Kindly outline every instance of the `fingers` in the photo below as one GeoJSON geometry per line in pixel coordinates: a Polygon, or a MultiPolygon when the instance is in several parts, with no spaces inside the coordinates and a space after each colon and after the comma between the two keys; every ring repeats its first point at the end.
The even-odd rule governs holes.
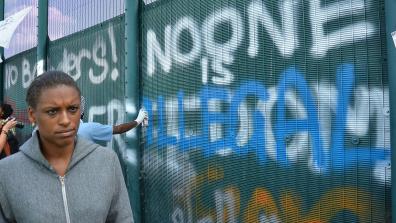
{"type": "Polygon", "coordinates": [[[12,128],[16,126],[17,122],[14,117],[13,119],[11,119],[7,122],[4,124],[3,129],[3,130],[7,131],[12,128]]]}

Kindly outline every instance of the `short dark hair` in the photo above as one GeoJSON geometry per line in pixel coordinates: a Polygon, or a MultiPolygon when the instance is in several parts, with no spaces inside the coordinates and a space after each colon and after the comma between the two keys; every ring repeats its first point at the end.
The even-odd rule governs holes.
{"type": "Polygon", "coordinates": [[[71,77],[67,74],[61,71],[47,71],[40,75],[35,78],[30,85],[27,91],[26,97],[26,101],[29,106],[33,108],[36,108],[38,100],[41,95],[42,91],[48,89],[63,85],[75,88],[78,92],[80,96],[81,94],[80,90],[73,78],[71,77]]]}
{"type": "Polygon", "coordinates": [[[1,104],[1,108],[2,112],[0,115],[1,115],[1,119],[6,119],[12,115],[13,111],[12,106],[6,103],[2,103],[4,104],[1,104]]]}

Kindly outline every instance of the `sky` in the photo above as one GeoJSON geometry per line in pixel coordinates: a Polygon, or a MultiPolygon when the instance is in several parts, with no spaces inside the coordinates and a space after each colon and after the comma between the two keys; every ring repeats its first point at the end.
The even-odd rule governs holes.
{"type": "MultiPolygon", "coordinates": [[[[48,35],[51,40],[55,40],[97,24],[104,21],[121,14],[124,12],[124,0],[52,0],[48,2],[48,35]]],[[[5,49],[5,59],[36,46],[37,42],[38,8],[37,10],[38,0],[5,0],[5,17],[9,16],[29,6],[33,6],[33,8],[29,14],[24,19],[16,30],[11,41],[9,49],[5,49]]]]}

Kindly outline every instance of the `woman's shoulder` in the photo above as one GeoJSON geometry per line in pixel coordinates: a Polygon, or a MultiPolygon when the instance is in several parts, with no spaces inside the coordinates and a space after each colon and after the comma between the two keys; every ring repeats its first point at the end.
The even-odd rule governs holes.
{"type": "Polygon", "coordinates": [[[94,151],[96,152],[103,155],[103,156],[112,157],[117,156],[114,150],[110,148],[99,145],[98,145],[97,149],[94,151]]]}
{"type": "Polygon", "coordinates": [[[78,149],[78,153],[90,153],[95,156],[98,156],[108,158],[110,159],[111,158],[117,157],[116,153],[111,149],[100,145],[93,142],[82,137],[78,137],[77,145],[78,149]]]}
{"type": "Polygon", "coordinates": [[[25,162],[24,159],[24,154],[21,152],[17,152],[0,160],[0,166],[6,165],[6,166],[14,164],[17,165],[19,165],[20,162],[25,162]]]}
{"type": "Polygon", "coordinates": [[[16,171],[24,166],[28,165],[28,162],[30,161],[27,160],[25,155],[21,152],[17,152],[17,153],[11,155],[4,158],[0,160],[0,177],[4,176],[5,175],[9,175],[10,172],[12,172],[16,171]]]}

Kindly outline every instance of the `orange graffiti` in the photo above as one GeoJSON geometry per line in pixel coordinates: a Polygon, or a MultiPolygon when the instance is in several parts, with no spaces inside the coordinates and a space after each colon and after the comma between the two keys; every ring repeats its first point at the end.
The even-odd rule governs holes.
{"type": "Polygon", "coordinates": [[[193,185],[193,204],[195,212],[195,216],[199,219],[204,218],[217,219],[222,219],[224,223],[234,219],[243,218],[243,222],[250,223],[258,223],[264,218],[274,219],[280,222],[317,223],[323,223],[330,222],[335,216],[343,211],[348,211],[356,215],[360,222],[369,222],[370,218],[369,204],[367,201],[371,199],[368,194],[357,188],[347,187],[336,188],[327,192],[308,210],[304,210],[302,206],[301,198],[291,191],[285,191],[281,193],[279,202],[277,203],[272,194],[265,188],[259,188],[255,189],[243,212],[241,212],[240,190],[234,186],[229,186],[223,189],[219,188],[215,190],[220,192],[224,198],[222,209],[209,208],[205,205],[202,199],[202,186],[207,185],[216,184],[220,182],[224,179],[224,173],[222,169],[211,165],[199,175],[195,179],[193,185]],[[216,213],[219,211],[223,213],[216,213]]]}
{"type": "Polygon", "coordinates": [[[337,188],[325,194],[314,206],[310,212],[305,222],[313,222],[321,220],[323,222],[329,222],[334,215],[334,214],[339,212],[343,210],[348,210],[356,214],[360,222],[369,222],[369,208],[368,204],[369,196],[365,193],[354,188],[337,188]]]}
{"type": "Polygon", "coordinates": [[[292,196],[292,193],[288,192],[281,196],[281,210],[284,212],[279,211],[271,194],[264,189],[255,189],[254,194],[249,202],[247,209],[245,212],[245,223],[258,223],[260,218],[260,214],[264,214],[266,216],[276,216],[283,222],[315,223],[321,223],[328,222],[338,213],[342,211],[347,210],[355,214],[359,218],[360,222],[368,222],[368,212],[369,208],[366,201],[368,200],[368,195],[354,188],[338,188],[328,192],[316,203],[305,217],[301,212],[302,208],[298,196],[292,196]]]}
{"type": "Polygon", "coordinates": [[[264,189],[259,188],[254,191],[253,196],[249,202],[247,209],[245,213],[245,218],[244,222],[249,223],[259,223],[259,216],[262,212],[260,211],[263,211],[265,215],[270,216],[279,216],[278,211],[275,203],[273,198],[269,192],[264,189]]]}

